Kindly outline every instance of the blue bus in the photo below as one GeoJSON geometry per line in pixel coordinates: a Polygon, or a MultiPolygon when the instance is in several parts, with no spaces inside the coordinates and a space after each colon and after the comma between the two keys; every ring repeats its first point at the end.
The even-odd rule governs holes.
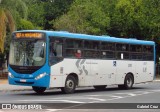
{"type": "Polygon", "coordinates": [[[16,31],[12,33],[12,40],[10,46],[9,64],[8,71],[9,71],[8,76],[9,84],[14,85],[31,86],[36,93],[43,93],[48,88],[59,88],[65,93],[74,93],[77,87],[92,86],[96,89],[99,90],[105,89],[108,85],[117,85],[119,88],[128,89],[132,88],[134,84],[151,81],[153,81],[155,74],[155,43],[152,41],[148,41],[133,39],[129,39],[112,37],[103,35],[101,36],[82,34],[71,33],[64,31],[57,31],[35,30],[23,30],[21,31],[16,31]]]}

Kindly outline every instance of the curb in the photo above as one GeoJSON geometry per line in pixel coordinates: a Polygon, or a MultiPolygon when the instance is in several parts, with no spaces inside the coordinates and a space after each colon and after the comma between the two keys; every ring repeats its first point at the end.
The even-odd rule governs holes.
{"type": "Polygon", "coordinates": [[[159,82],[160,80],[159,79],[157,80],[153,80],[153,82],[159,82]]]}
{"type": "Polygon", "coordinates": [[[34,91],[31,89],[18,89],[14,90],[0,90],[0,92],[6,92],[4,93],[9,92],[14,92],[27,91],[34,91]]]}

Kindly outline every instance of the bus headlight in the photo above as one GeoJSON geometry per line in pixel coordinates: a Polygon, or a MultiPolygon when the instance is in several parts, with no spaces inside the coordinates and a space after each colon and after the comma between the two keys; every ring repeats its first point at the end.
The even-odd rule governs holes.
{"type": "Polygon", "coordinates": [[[14,78],[14,77],[9,71],[8,75],[10,78],[14,78]]]}
{"type": "Polygon", "coordinates": [[[47,75],[47,73],[43,73],[39,75],[34,79],[37,80],[47,75]]]}

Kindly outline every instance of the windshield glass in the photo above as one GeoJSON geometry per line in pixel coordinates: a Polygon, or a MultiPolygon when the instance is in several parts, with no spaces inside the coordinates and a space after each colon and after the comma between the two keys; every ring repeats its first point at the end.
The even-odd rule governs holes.
{"type": "Polygon", "coordinates": [[[44,65],[45,61],[45,44],[44,40],[39,40],[35,39],[33,40],[13,40],[11,43],[10,49],[9,64],[13,65],[22,66],[40,66],[44,65]]]}

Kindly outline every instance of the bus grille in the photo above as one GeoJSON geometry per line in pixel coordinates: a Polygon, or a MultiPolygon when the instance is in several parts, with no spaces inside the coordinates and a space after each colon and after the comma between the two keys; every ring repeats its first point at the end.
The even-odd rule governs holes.
{"type": "Polygon", "coordinates": [[[31,74],[35,72],[36,71],[42,67],[40,66],[18,66],[10,65],[11,68],[16,72],[22,74],[31,74]]]}

